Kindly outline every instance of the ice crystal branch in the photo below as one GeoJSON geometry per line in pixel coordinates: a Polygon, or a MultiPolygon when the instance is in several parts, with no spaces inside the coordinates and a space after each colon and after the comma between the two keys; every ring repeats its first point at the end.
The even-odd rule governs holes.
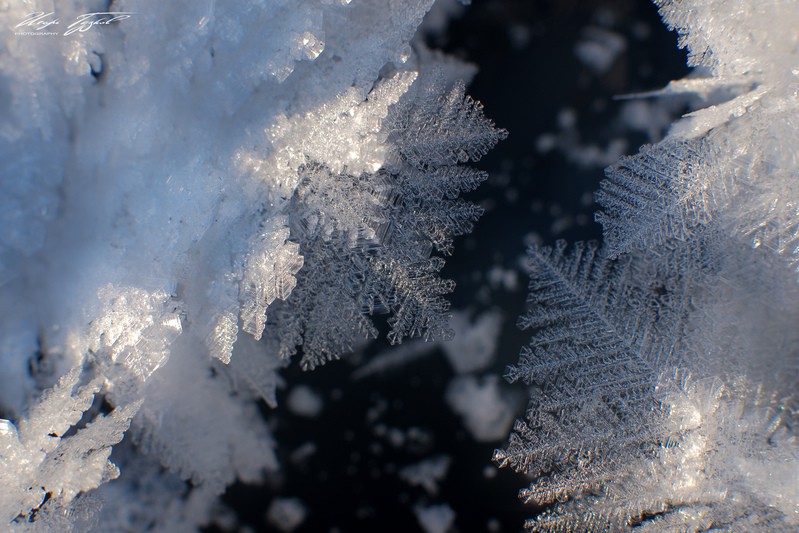
{"type": "Polygon", "coordinates": [[[161,512],[184,518],[187,531],[208,520],[208,509],[224,487],[238,480],[260,482],[267,471],[278,468],[266,420],[259,415],[257,401],[274,405],[279,371],[300,348],[306,369],[339,357],[363,339],[377,335],[372,315],[387,314],[393,343],[410,336],[446,337],[451,282],[438,277],[453,237],[469,231],[481,209],[457,198],[484,180],[485,174],[460,164],[477,160],[506,134],[484,117],[480,105],[467,97],[457,74],[472,72],[457,61],[428,53],[420,61],[408,45],[433,0],[333,2],[327,0],[267,1],[256,5],[221,1],[150,4],[115,2],[112,7],[132,14],[108,27],[46,38],[18,31],[31,9],[67,20],[94,10],[94,2],[15,2],[3,7],[0,17],[0,410],[4,416],[0,449],[0,529],[171,529],[180,521],[143,515],[158,482],[178,490],[162,491],[161,512]],[[122,475],[113,488],[94,489],[117,475],[108,455],[126,430],[128,435],[117,448],[122,475]],[[128,511],[130,524],[102,510],[102,501],[128,511]],[[96,394],[113,410],[84,415],[96,394]],[[171,473],[159,472],[152,464],[162,462],[171,473]],[[56,409],[53,397],[70,408],[56,409]]]}
{"type": "Polygon", "coordinates": [[[536,531],[623,529],[637,525],[671,523],[701,515],[705,523],[739,527],[758,512],[771,529],[787,531],[795,527],[793,520],[793,488],[787,478],[772,487],[762,487],[758,478],[777,468],[796,472],[795,374],[786,377],[785,370],[797,367],[799,339],[790,326],[799,311],[792,297],[764,303],[756,296],[780,290],[797,293],[786,267],[758,250],[755,256],[738,242],[724,241],[717,235],[704,235],[654,253],[640,250],[610,261],[595,244],[578,244],[567,254],[564,246],[531,249],[530,310],[519,323],[535,332],[507,376],[537,386],[525,421],[518,421],[506,449],[495,452],[496,462],[533,476],[533,484],[520,493],[525,501],[549,508],[527,526],[536,531]],[[764,271],[770,274],[743,291],[739,288],[764,271]]]}
{"type": "Polygon", "coordinates": [[[534,531],[661,530],[791,531],[797,528],[798,433],[796,403],[799,350],[796,268],[797,262],[797,119],[799,111],[795,90],[797,3],[740,1],[657,1],[665,22],[681,34],[681,44],[690,48],[690,64],[706,68],[701,83],[672,84],[672,89],[721,87],[733,93],[730,101],[714,102],[678,122],[667,139],[611,166],[596,197],[603,210],[596,215],[604,230],[603,246],[578,244],[567,254],[564,246],[531,249],[530,311],[519,322],[534,334],[507,376],[537,386],[525,420],[518,422],[506,449],[495,452],[496,461],[532,475],[534,481],[520,496],[545,510],[525,525],[534,531]]]}
{"type": "MultiPolygon", "coordinates": [[[[294,354],[297,344],[303,347],[302,366],[312,368],[351,350],[359,340],[377,335],[369,315],[390,313],[390,342],[399,343],[404,338],[422,336],[429,340],[448,336],[446,296],[454,286],[437,275],[444,262],[431,254],[434,248],[445,253],[452,251],[452,237],[467,233],[482,211],[476,206],[458,199],[459,193],[473,189],[486,178],[485,173],[457,164],[478,158],[506,134],[483,116],[478,105],[464,96],[462,83],[448,90],[436,75],[417,80],[411,93],[392,106],[382,124],[387,164],[376,171],[356,175],[335,170],[311,160],[297,170],[302,176],[292,201],[292,237],[298,241],[306,259],[298,287],[286,302],[277,307],[275,321],[283,355],[294,354]],[[447,150],[461,155],[441,154],[441,146],[428,131],[430,111],[446,121],[447,150]]],[[[371,92],[368,101],[380,99],[386,82],[371,92]]],[[[407,87],[407,76],[399,75],[399,82],[407,87]]]]}
{"type": "Polygon", "coordinates": [[[109,415],[95,414],[90,416],[89,421],[83,420],[101,386],[101,380],[96,378],[84,385],[79,384],[82,373],[80,368],[74,368],[57,383],[16,427],[9,421],[0,419],[0,483],[3,487],[2,518],[4,524],[34,522],[37,513],[62,503],[69,503],[80,493],[96,487],[117,477],[120,471],[108,460],[112,447],[121,440],[140,404],[136,402],[114,410],[109,415]]]}
{"type": "Polygon", "coordinates": [[[707,107],[690,114],[675,125],[668,139],[610,167],[596,199],[604,209],[596,217],[603,225],[608,249],[613,257],[639,245],[659,245],[670,237],[685,239],[700,226],[722,217],[732,233],[750,237],[754,246],[766,246],[787,257],[795,267],[799,258],[799,217],[796,203],[797,193],[795,176],[799,168],[791,150],[783,147],[795,146],[797,137],[796,96],[785,90],[795,84],[797,34],[788,27],[796,22],[796,2],[753,2],[741,0],[729,2],[705,1],[674,2],[656,1],[665,22],[681,34],[681,45],[689,49],[689,64],[706,67],[706,76],[683,87],[688,90],[702,82],[701,93],[709,97],[708,87],[727,87],[733,97],[727,101],[709,100],[707,107]],[[785,21],[776,27],[768,21],[785,21]]]}

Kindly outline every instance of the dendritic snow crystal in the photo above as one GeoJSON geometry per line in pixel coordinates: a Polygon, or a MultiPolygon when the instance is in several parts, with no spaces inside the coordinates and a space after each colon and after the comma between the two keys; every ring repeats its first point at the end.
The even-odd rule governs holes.
{"type": "Polygon", "coordinates": [[[677,122],[666,139],[610,166],[596,198],[602,209],[596,218],[604,227],[604,242],[530,248],[530,310],[519,322],[534,335],[506,376],[536,386],[525,420],[519,420],[506,448],[495,453],[495,461],[531,475],[533,483],[519,495],[544,510],[526,526],[535,531],[614,531],[630,529],[649,531],[795,531],[799,524],[799,484],[797,394],[799,371],[799,295],[796,277],[799,213],[796,187],[799,107],[797,84],[799,5],[794,1],[656,1],[666,24],[678,31],[697,76],[671,84],[662,92],[696,91],[708,105],[677,122]]]}

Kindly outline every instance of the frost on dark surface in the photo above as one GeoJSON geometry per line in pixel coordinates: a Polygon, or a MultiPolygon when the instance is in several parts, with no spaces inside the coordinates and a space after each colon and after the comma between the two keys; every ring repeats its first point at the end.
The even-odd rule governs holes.
{"type": "Polygon", "coordinates": [[[525,501],[552,508],[528,524],[534,531],[622,529],[659,516],[649,527],[663,527],[661,521],[689,520],[726,527],[743,527],[737,522],[761,512],[772,528],[792,530],[795,487],[795,400],[791,398],[796,375],[786,376],[784,371],[796,369],[798,337],[790,326],[798,311],[789,270],[757,252],[755,257],[737,242],[719,242],[719,236],[701,235],[674,248],[625,255],[610,261],[594,243],[578,244],[568,253],[563,242],[554,249],[531,248],[530,311],[519,323],[534,332],[530,345],[522,350],[519,362],[509,369],[508,377],[537,386],[525,421],[518,420],[507,448],[496,453],[495,461],[533,476],[535,482],[520,494],[525,501]],[[773,269],[773,279],[759,280],[745,290],[729,290],[750,282],[765,267],[773,269]],[[789,296],[781,295],[778,301],[762,302],[762,294],[772,293],[787,284],[789,296]],[[762,329],[747,325],[747,321],[763,321],[762,329]],[[775,317],[775,306],[784,314],[775,317]]]}
{"type": "Polygon", "coordinates": [[[607,179],[601,182],[600,189],[596,194],[596,201],[605,209],[596,215],[596,220],[603,225],[603,242],[611,257],[616,257],[637,247],[662,245],[672,239],[685,239],[700,226],[708,215],[708,190],[696,178],[702,174],[698,142],[679,139],[664,141],[659,145],[643,147],[639,154],[625,158],[607,169],[607,179]]]}
{"type": "Polygon", "coordinates": [[[519,363],[509,369],[507,377],[513,381],[520,379],[539,388],[529,410],[527,422],[518,421],[508,450],[497,458],[504,463],[540,478],[524,497],[539,504],[550,504],[572,493],[588,491],[612,480],[617,474],[606,468],[591,468],[592,464],[600,464],[613,454],[644,455],[651,452],[646,445],[652,437],[646,430],[659,415],[654,389],[659,368],[668,368],[674,354],[671,342],[681,337],[679,329],[668,335],[681,321],[684,306],[679,297],[664,297],[635,283],[634,265],[628,260],[613,262],[599,256],[596,243],[579,244],[567,255],[562,241],[555,249],[531,249],[530,312],[520,320],[520,325],[536,332],[531,344],[522,350],[519,363]]]}
{"type": "Polygon", "coordinates": [[[350,530],[350,524],[375,530],[502,530],[514,518],[495,519],[493,493],[474,506],[474,475],[489,486],[504,475],[480,468],[466,448],[507,435],[514,405],[491,363],[503,316],[517,314],[490,293],[514,291],[521,238],[512,234],[526,216],[555,219],[524,236],[527,244],[590,227],[584,182],[543,169],[559,155],[583,170],[611,164],[598,195],[604,242],[531,247],[531,308],[521,323],[534,338],[507,374],[534,393],[527,415],[497,460],[532,477],[522,497],[544,509],[528,526],[542,530],[791,530],[796,528],[797,386],[796,1],[657,1],[664,18],[689,49],[694,75],[654,93],[666,98],[691,93],[703,106],[674,125],[668,138],[620,161],[632,127],[656,140],[667,125],[668,105],[633,98],[616,117],[606,96],[588,94],[602,82],[618,94],[651,28],[606,8],[582,8],[590,2],[517,2],[536,20],[524,22],[488,1],[478,20],[481,28],[504,15],[505,56],[488,66],[490,84],[520,87],[525,99],[500,124],[517,124],[512,141],[537,154],[498,162],[491,197],[478,206],[459,198],[486,180],[485,172],[469,167],[503,137],[463,88],[476,69],[411,40],[417,28],[436,34],[462,6],[429,0],[297,0],[174,2],[0,2],[0,518],[10,531],[196,531],[198,527],[350,530]],[[508,215],[464,247],[488,268],[445,277],[473,280],[451,325],[442,265],[483,210],[503,211],[508,215]],[[24,35],[18,25],[31,9],[56,12],[63,23],[90,9],[131,10],[135,16],[72,36],[24,35]],[[310,370],[353,350],[382,331],[401,348],[368,362],[360,352],[304,390],[291,364],[310,370]],[[576,191],[574,206],[550,196],[525,197],[525,180],[576,191]],[[576,32],[547,29],[553,18],[585,15],[576,32]],[[425,369],[380,382],[387,373],[428,355],[425,369]],[[262,484],[266,498],[234,501],[243,485],[262,484]],[[293,426],[274,408],[286,381],[293,426]],[[581,70],[570,71],[551,50],[559,43],[581,70]],[[588,115],[608,123],[597,136],[584,135],[588,115]],[[552,117],[553,131],[527,135],[543,117],[552,117]],[[326,455],[324,436],[340,445],[344,459],[326,455]],[[461,333],[456,343],[422,342],[447,338],[451,328],[461,333]],[[273,434],[296,442],[284,450],[273,434]],[[484,314],[473,302],[499,306],[484,314]],[[339,400],[356,386],[361,397],[339,400]]]}
{"type": "Polygon", "coordinates": [[[4,517],[12,517],[11,524],[23,524],[35,521],[37,514],[58,513],[64,502],[70,502],[79,494],[118,477],[119,469],[108,460],[112,447],[121,440],[140,404],[132,403],[107,415],[89,412],[89,421],[82,420],[85,412],[89,411],[102,382],[99,378],[80,386],[81,369],[74,369],[59,380],[55,387],[47,392],[25,420],[20,421],[18,428],[6,420],[0,420],[0,448],[4,462],[21,465],[16,470],[7,467],[0,471],[0,483],[7,494],[19,494],[23,504],[19,507],[14,500],[4,499],[0,508],[4,517]],[[76,471],[85,474],[78,477],[76,471]],[[28,510],[20,514],[20,509],[28,510]]]}
{"type": "Polygon", "coordinates": [[[691,77],[669,85],[663,95],[692,91],[702,98],[705,106],[674,124],[670,138],[610,167],[596,197],[603,209],[596,217],[603,224],[606,247],[614,257],[638,245],[655,246],[670,237],[684,240],[699,227],[715,220],[733,233],[750,238],[753,245],[778,251],[796,269],[799,253],[799,210],[797,206],[796,161],[793,151],[799,130],[795,94],[790,89],[796,82],[796,32],[790,28],[796,17],[795,2],[703,1],[679,2],[657,0],[664,22],[680,34],[680,45],[689,50],[689,64],[698,68],[691,77]]]}
{"type": "Polygon", "coordinates": [[[665,92],[698,88],[708,105],[677,122],[666,139],[612,165],[596,197],[603,210],[596,215],[605,230],[602,247],[592,243],[530,248],[530,310],[519,323],[532,331],[532,338],[507,376],[535,386],[526,419],[518,421],[507,448],[496,451],[495,461],[532,475],[532,483],[520,497],[544,510],[526,526],[535,531],[672,530],[793,531],[797,528],[799,420],[797,414],[799,347],[796,266],[797,243],[796,130],[799,105],[787,87],[795,83],[796,47],[796,2],[657,2],[666,23],[678,30],[701,79],[672,84],[665,92]]]}

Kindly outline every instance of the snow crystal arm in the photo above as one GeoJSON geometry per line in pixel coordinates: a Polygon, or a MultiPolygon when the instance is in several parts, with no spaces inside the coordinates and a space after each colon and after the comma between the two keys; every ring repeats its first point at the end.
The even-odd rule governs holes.
{"type": "Polygon", "coordinates": [[[626,157],[606,170],[606,179],[600,183],[600,189],[594,197],[604,210],[596,213],[596,220],[603,225],[604,242],[610,257],[614,258],[635,248],[659,246],[671,238],[684,241],[701,225],[705,224],[711,218],[715,202],[711,195],[709,169],[703,164],[699,153],[701,142],[670,139],[657,145],[643,147],[637,155],[626,157]]]}
{"type": "Polygon", "coordinates": [[[77,366],[63,377],[42,399],[19,425],[19,433],[10,421],[0,420],[0,483],[3,487],[0,497],[0,521],[7,526],[36,522],[38,514],[48,507],[68,508],[77,495],[95,488],[119,475],[118,469],[108,460],[112,446],[120,441],[141,404],[136,402],[115,409],[108,415],[97,414],[89,423],[80,421],[90,408],[101,383],[98,378],[80,387],[81,369],[77,366]]]}
{"type": "MultiPolygon", "coordinates": [[[[449,90],[436,81],[423,77],[416,81],[408,94],[390,107],[378,134],[387,136],[386,159],[381,168],[356,174],[308,159],[299,169],[300,181],[292,200],[291,237],[297,241],[305,262],[298,274],[298,284],[285,304],[277,304],[272,315],[283,356],[291,355],[302,344],[302,367],[312,368],[353,349],[359,341],[377,335],[369,315],[389,313],[390,342],[399,344],[405,337],[446,338],[449,334],[446,296],[453,288],[452,282],[438,278],[444,260],[431,255],[434,249],[446,254],[452,251],[452,237],[467,233],[483,210],[458,198],[461,193],[476,188],[486,177],[485,173],[457,164],[478,158],[506,134],[483,116],[480,105],[463,95],[462,83],[449,90]]],[[[386,84],[380,84],[368,99],[376,106],[386,84]]]]}
{"type": "Polygon", "coordinates": [[[734,239],[724,240],[708,229],[681,244],[673,241],[652,251],[637,251],[610,262],[594,244],[579,244],[569,253],[561,242],[554,248],[531,248],[530,310],[519,323],[534,332],[530,344],[522,350],[518,363],[508,369],[508,378],[535,385],[526,419],[517,421],[506,448],[495,452],[495,462],[533,476],[533,483],[519,494],[524,500],[547,509],[526,526],[534,531],[621,530],[637,526],[653,531],[666,524],[723,524],[746,529],[762,523],[777,531],[791,531],[794,502],[787,504],[783,497],[788,477],[795,479],[796,412],[793,397],[765,396],[749,387],[738,376],[745,375],[769,391],[795,391],[796,372],[788,376],[778,368],[796,368],[798,335],[785,327],[797,314],[793,297],[775,297],[773,288],[784,288],[788,273],[778,258],[768,253],[754,256],[734,239]],[[763,486],[758,477],[785,467],[791,474],[763,486]],[[769,303],[758,301],[757,294],[773,294],[769,303]],[[719,376],[736,376],[726,385],[719,376]],[[714,377],[697,380],[691,374],[714,377]],[[779,428],[772,438],[769,428],[779,428]]]}
{"type": "Polygon", "coordinates": [[[518,363],[508,368],[507,378],[537,385],[538,391],[530,405],[526,421],[518,421],[507,448],[496,452],[494,461],[533,475],[537,480],[523,494],[524,499],[542,505],[577,497],[584,492],[597,490],[613,480],[613,464],[622,456],[631,459],[657,447],[657,438],[646,429],[664,416],[655,392],[662,369],[678,363],[676,346],[680,341],[680,327],[686,308],[680,286],[650,287],[640,277],[650,266],[627,256],[615,261],[608,259],[595,243],[578,243],[567,253],[565,243],[559,242],[555,248],[532,247],[529,251],[531,277],[528,313],[520,319],[520,325],[534,333],[528,346],[522,349],[518,363]]]}
{"type": "Polygon", "coordinates": [[[477,161],[484,155],[500,140],[508,136],[506,131],[494,128],[493,123],[483,116],[482,105],[465,95],[465,85],[460,81],[446,94],[436,94],[444,88],[435,82],[425,90],[436,98],[425,97],[420,105],[414,105],[409,109],[402,109],[405,113],[396,115],[393,135],[388,139],[396,146],[397,153],[395,157],[411,167],[422,168],[434,168],[472,161],[477,161]],[[436,120],[429,119],[436,116],[436,120]]]}

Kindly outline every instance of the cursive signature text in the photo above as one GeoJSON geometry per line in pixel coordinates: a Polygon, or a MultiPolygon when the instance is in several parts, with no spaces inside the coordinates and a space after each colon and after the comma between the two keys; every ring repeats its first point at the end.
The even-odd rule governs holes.
{"type": "MultiPolygon", "coordinates": [[[[116,22],[130,18],[135,13],[129,12],[92,12],[79,15],[74,20],[67,28],[63,35],[68,36],[77,32],[85,32],[96,26],[104,26],[116,22]]],[[[43,31],[53,26],[60,25],[61,21],[55,16],[55,12],[32,12],[25,17],[15,28],[28,29],[32,31],[17,34],[34,34],[57,35],[57,33],[47,32],[43,31]]]]}
{"type": "Polygon", "coordinates": [[[47,13],[43,12],[33,12],[27,16],[24,20],[15,26],[15,28],[26,27],[32,27],[38,31],[43,30],[52,25],[56,25],[60,24],[59,18],[50,18],[54,16],[54,12],[47,13]]]}
{"type": "Polygon", "coordinates": [[[70,24],[67,30],[64,34],[66,36],[76,32],[85,32],[95,26],[101,25],[107,25],[122,20],[128,19],[135,13],[123,12],[95,12],[93,13],[88,13],[77,16],[75,22],[70,24]]]}

